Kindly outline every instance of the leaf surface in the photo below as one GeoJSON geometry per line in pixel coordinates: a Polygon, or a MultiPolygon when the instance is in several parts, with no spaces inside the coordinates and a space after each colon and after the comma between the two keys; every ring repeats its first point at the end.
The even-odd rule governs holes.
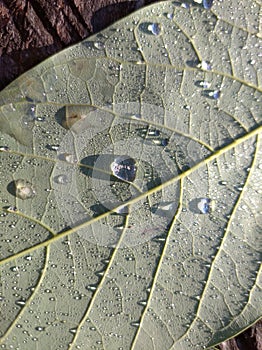
{"type": "Polygon", "coordinates": [[[0,93],[1,171],[1,315],[2,347],[8,349],[174,349],[183,350],[210,347],[241,331],[261,317],[261,276],[260,272],[261,250],[261,107],[261,70],[259,66],[259,23],[260,3],[252,1],[234,2],[215,2],[211,10],[205,10],[196,4],[184,9],[179,2],[167,1],[142,9],[100,33],[52,57],[20,77],[0,93]],[[238,5],[240,16],[234,12],[238,5]]]}

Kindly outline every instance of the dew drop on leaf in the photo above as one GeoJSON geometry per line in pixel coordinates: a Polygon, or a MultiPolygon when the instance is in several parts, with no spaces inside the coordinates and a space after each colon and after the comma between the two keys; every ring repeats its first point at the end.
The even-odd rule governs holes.
{"type": "Polygon", "coordinates": [[[54,181],[59,184],[66,184],[68,183],[68,179],[67,175],[63,174],[59,175],[58,175],[54,177],[54,181]]]}
{"type": "Polygon", "coordinates": [[[202,81],[198,83],[200,84],[199,85],[204,88],[208,88],[212,85],[208,82],[206,81],[202,81]]]}
{"type": "Polygon", "coordinates": [[[25,199],[29,199],[35,196],[36,192],[32,184],[28,181],[24,179],[19,179],[14,181],[15,189],[15,193],[18,198],[25,200],[25,199]]]}
{"type": "Polygon", "coordinates": [[[210,63],[206,61],[202,61],[199,66],[201,68],[204,70],[208,70],[208,71],[212,69],[212,67],[210,63]]]}
{"type": "Polygon", "coordinates": [[[199,210],[202,214],[207,214],[211,212],[212,210],[212,203],[211,199],[207,198],[201,198],[198,202],[197,206],[199,210]]]}
{"type": "Polygon", "coordinates": [[[17,300],[15,303],[16,305],[21,306],[21,307],[25,305],[25,301],[23,300],[17,300]]]}
{"type": "Polygon", "coordinates": [[[9,151],[9,147],[7,146],[0,146],[0,152],[5,152],[9,151]]]}
{"type": "Polygon", "coordinates": [[[151,23],[153,24],[149,24],[147,30],[148,28],[148,31],[152,33],[152,34],[157,36],[158,35],[161,33],[161,25],[157,23],[151,23]]]}
{"type": "Polygon", "coordinates": [[[211,8],[213,4],[213,0],[203,0],[203,7],[206,9],[211,9],[211,8]]]}
{"type": "Polygon", "coordinates": [[[135,180],[136,172],[137,168],[136,167],[136,163],[134,159],[128,156],[120,156],[116,158],[115,158],[114,162],[111,165],[111,169],[114,175],[115,176],[120,179],[125,181],[132,182],[135,180]]]}
{"type": "Polygon", "coordinates": [[[98,41],[94,43],[94,47],[99,50],[103,50],[105,47],[104,43],[98,41]]]}

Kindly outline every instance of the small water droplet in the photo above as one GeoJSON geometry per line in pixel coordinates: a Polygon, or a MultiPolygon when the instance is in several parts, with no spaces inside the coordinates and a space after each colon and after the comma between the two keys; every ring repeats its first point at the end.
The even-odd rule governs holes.
{"type": "Polygon", "coordinates": [[[23,300],[17,300],[15,303],[16,305],[21,306],[21,307],[25,305],[25,301],[23,300]]]}
{"type": "Polygon", "coordinates": [[[72,328],[68,330],[70,331],[69,332],[73,334],[76,334],[77,330],[77,328],[72,328]]]}
{"type": "Polygon", "coordinates": [[[58,175],[54,177],[54,181],[59,184],[66,184],[68,183],[68,179],[67,175],[63,174],[59,175],[58,175]]]}
{"type": "Polygon", "coordinates": [[[173,13],[167,13],[167,15],[166,15],[168,19],[172,20],[174,17],[173,13]]]}
{"type": "Polygon", "coordinates": [[[32,256],[28,255],[25,257],[25,260],[30,261],[32,260],[32,256]]]}
{"type": "Polygon", "coordinates": [[[38,331],[43,331],[46,329],[44,327],[38,326],[34,328],[38,331]]]}
{"type": "Polygon", "coordinates": [[[120,179],[125,181],[132,182],[135,180],[136,172],[137,168],[136,167],[136,163],[134,159],[128,156],[118,156],[111,165],[111,169],[114,175],[115,176],[120,179]]]}
{"type": "Polygon", "coordinates": [[[213,4],[213,0],[203,0],[203,7],[206,9],[211,9],[211,8],[213,4]]]}
{"type": "Polygon", "coordinates": [[[7,146],[0,146],[0,152],[5,152],[9,151],[9,147],[7,146]]]}
{"type": "Polygon", "coordinates": [[[165,138],[166,139],[162,139],[161,141],[161,145],[164,146],[164,147],[168,145],[169,140],[165,138]]]}
{"type": "Polygon", "coordinates": [[[220,181],[219,184],[224,186],[227,185],[227,181],[220,181]]]}
{"type": "Polygon", "coordinates": [[[36,192],[33,186],[29,181],[23,179],[19,179],[14,181],[15,189],[15,193],[18,198],[25,200],[25,199],[29,199],[35,196],[36,192]]]}
{"type": "Polygon", "coordinates": [[[87,290],[94,291],[98,288],[97,287],[93,285],[88,285],[86,288],[87,290]]]}
{"type": "Polygon", "coordinates": [[[148,130],[148,136],[159,136],[160,135],[160,131],[158,130],[148,130]]]}
{"type": "Polygon", "coordinates": [[[204,88],[209,88],[211,85],[212,84],[206,81],[201,81],[200,80],[199,85],[204,88]]]}
{"type": "Polygon", "coordinates": [[[58,150],[60,146],[58,145],[54,145],[56,144],[52,145],[48,145],[46,146],[49,150],[53,151],[57,151],[58,150]]]}
{"type": "Polygon", "coordinates": [[[103,43],[99,41],[95,42],[94,43],[94,47],[99,50],[103,50],[105,47],[104,43],[103,43]]]}
{"type": "Polygon", "coordinates": [[[59,153],[58,159],[63,160],[61,161],[65,161],[69,163],[76,163],[77,161],[77,159],[75,155],[74,154],[66,153],[61,153],[60,155],[59,153]]]}
{"type": "Polygon", "coordinates": [[[16,208],[18,207],[12,206],[8,207],[6,210],[9,212],[17,212],[18,209],[16,208]]]}
{"type": "Polygon", "coordinates": [[[154,35],[159,35],[161,32],[161,25],[158,23],[151,23],[153,24],[149,24],[147,30],[148,28],[148,31],[152,33],[154,35]]]}
{"type": "Polygon", "coordinates": [[[140,323],[138,322],[133,322],[130,324],[134,327],[139,327],[140,325],[140,323]]]}
{"type": "Polygon", "coordinates": [[[181,6],[183,8],[189,9],[190,8],[190,4],[186,3],[182,3],[181,6]]]}

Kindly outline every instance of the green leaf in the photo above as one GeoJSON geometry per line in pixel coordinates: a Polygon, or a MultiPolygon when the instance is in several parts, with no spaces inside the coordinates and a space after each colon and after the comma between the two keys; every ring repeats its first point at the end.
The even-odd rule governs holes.
{"type": "Polygon", "coordinates": [[[137,349],[200,349],[211,347],[241,331],[261,317],[261,276],[259,272],[261,257],[261,168],[261,71],[259,67],[259,50],[261,34],[258,34],[260,1],[215,1],[210,11],[195,3],[188,9],[173,1],[167,1],[142,9],[98,34],[50,58],[15,81],[0,93],[1,171],[1,319],[2,349],[137,349]]]}

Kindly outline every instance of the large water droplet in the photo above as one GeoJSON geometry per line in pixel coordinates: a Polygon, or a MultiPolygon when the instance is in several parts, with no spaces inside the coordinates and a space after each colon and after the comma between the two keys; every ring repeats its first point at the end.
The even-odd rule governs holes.
{"type": "Polygon", "coordinates": [[[116,158],[115,158],[114,162],[111,165],[111,169],[114,175],[115,176],[120,179],[125,181],[132,182],[135,180],[136,172],[137,168],[136,167],[136,163],[134,159],[128,156],[120,156],[116,158]]]}
{"type": "Polygon", "coordinates": [[[211,199],[207,198],[201,198],[198,202],[197,206],[199,210],[202,214],[207,214],[211,212],[212,210],[212,203],[211,199]]]}
{"type": "Polygon", "coordinates": [[[14,181],[15,189],[15,193],[18,198],[25,200],[25,199],[29,199],[35,196],[36,192],[33,186],[29,181],[23,179],[19,179],[14,181]]]}
{"type": "Polygon", "coordinates": [[[153,24],[149,24],[147,30],[148,28],[148,31],[152,33],[154,35],[159,35],[161,32],[161,25],[158,23],[151,23],[153,24]]]}

